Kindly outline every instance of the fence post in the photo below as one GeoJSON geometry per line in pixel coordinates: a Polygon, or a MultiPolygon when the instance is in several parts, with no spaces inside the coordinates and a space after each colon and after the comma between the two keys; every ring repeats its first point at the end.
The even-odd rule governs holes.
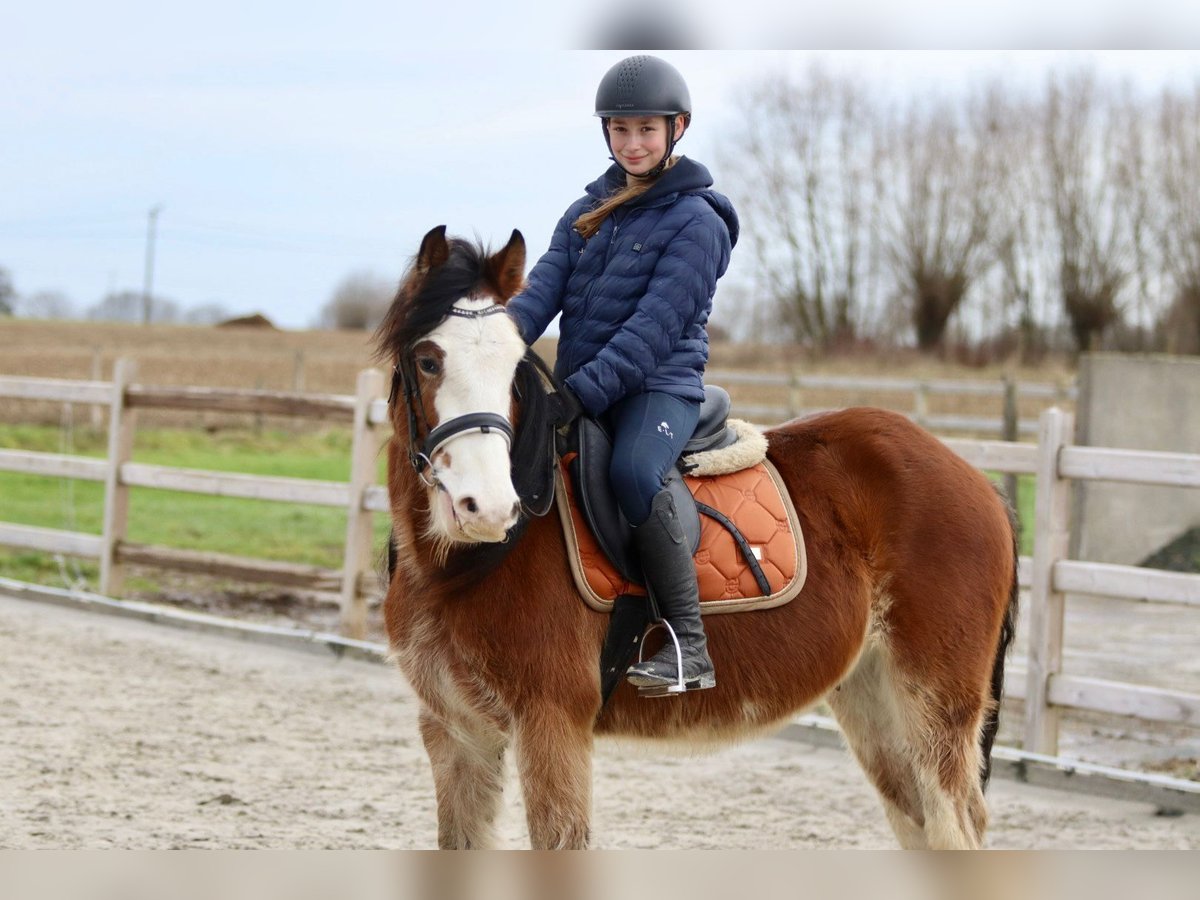
{"type": "Polygon", "coordinates": [[[364,491],[375,482],[375,471],[381,443],[381,429],[371,424],[368,416],[373,399],[384,395],[383,374],[376,369],[360,371],[357,379],[356,400],[354,413],[349,496],[340,599],[340,627],[345,636],[361,640],[366,634],[366,599],[360,589],[363,575],[370,573],[372,565],[373,533],[373,514],[363,508],[364,491]]]}
{"type": "MultiPolygon", "coordinates": [[[[264,430],[265,420],[264,415],[260,409],[253,412],[253,426],[255,435],[260,437],[264,430]]],[[[264,381],[261,376],[256,379],[255,386],[255,390],[262,391],[264,388],[264,381]]]]}
{"type": "Polygon", "coordinates": [[[790,370],[788,374],[788,418],[793,419],[798,418],[801,414],[801,404],[802,400],[801,385],[801,381],[799,373],[794,370],[790,370]]]}
{"type": "MultiPolygon", "coordinates": [[[[91,380],[96,381],[102,381],[102,364],[101,349],[98,347],[93,347],[91,363],[91,380]]],[[[102,426],[103,420],[102,416],[103,412],[100,404],[93,404],[90,408],[90,423],[92,430],[98,432],[102,426]]]]}
{"type": "Polygon", "coordinates": [[[916,385],[914,396],[914,419],[916,423],[922,427],[927,427],[929,411],[928,396],[928,387],[926,383],[922,381],[916,385]]]}
{"type": "MultiPolygon", "coordinates": [[[[1003,379],[1004,392],[1003,397],[1003,430],[1002,439],[1011,442],[1019,441],[1020,437],[1019,428],[1019,414],[1016,383],[1010,375],[1005,375],[1003,379]]],[[[1005,492],[1014,510],[1018,509],[1018,489],[1019,479],[1015,473],[1006,473],[1003,478],[1005,492]]]]}
{"type": "Polygon", "coordinates": [[[125,402],[127,388],[136,376],[138,364],[128,357],[116,360],[113,368],[104,503],[104,512],[100,568],[99,593],[112,597],[123,589],[124,570],[117,560],[119,545],[126,537],[128,514],[128,488],[122,484],[120,474],[121,466],[131,459],[136,427],[136,411],[127,407],[125,402]]]}
{"type": "Polygon", "coordinates": [[[294,392],[299,393],[306,392],[305,354],[303,349],[297,349],[294,354],[293,369],[293,383],[292,388],[294,392]]]}
{"type": "Polygon", "coordinates": [[[1035,499],[1035,530],[1031,577],[1024,748],[1029,752],[1057,755],[1059,711],[1048,704],[1048,689],[1051,678],[1061,670],[1065,595],[1053,589],[1053,572],[1056,562],[1067,557],[1070,521],[1070,482],[1059,476],[1058,466],[1061,448],[1068,443],[1074,417],[1054,406],[1041,414],[1039,425],[1037,477],[1035,499]]]}

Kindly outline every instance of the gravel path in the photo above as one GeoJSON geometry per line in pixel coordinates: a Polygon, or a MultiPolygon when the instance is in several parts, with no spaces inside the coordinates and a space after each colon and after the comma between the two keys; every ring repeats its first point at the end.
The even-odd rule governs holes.
{"type": "MultiPolygon", "coordinates": [[[[416,726],[416,703],[400,675],[391,668],[0,597],[0,722],[0,848],[429,848],[436,834],[432,784],[416,726]]],[[[843,752],[773,738],[742,745],[709,757],[677,757],[601,743],[594,771],[594,843],[603,848],[887,848],[895,846],[876,799],[854,762],[843,752]]],[[[994,819],[988,844],[1000,848],[1200,848],[1200,816],[1156,817],[1152,806],[1096,798],[998,780],[989,789],[994,819]]],[[[527,845],[516,781],[511,781],[500,829],[507,847],[527,845]]]]}

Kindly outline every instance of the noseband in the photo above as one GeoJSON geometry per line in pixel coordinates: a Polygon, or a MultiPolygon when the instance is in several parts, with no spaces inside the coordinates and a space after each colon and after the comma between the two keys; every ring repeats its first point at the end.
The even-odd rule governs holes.
{"type": "MultiPolygon", "coordinates": [[[[513,430],[506,417],[488,412],[468,413],[448,420],[431,429],[425,416],[419,381],[413,368],[412,345],[406,347],[394,368],[388,406],[392,406],[402,390],[407,413],[409,436],[409,460],[419,478],[429,487],[444,488],[433,469],[432,458],[441,448],[463,434],[478,432],[483,434],[498,433],[504,438],[510,451],[513,439],[513,430]],[[417,414],[418,409],[425,434],[424,440],[420,441],[417,414]]],[[[479,310],[470,310],[457,307],[450,307],[449,315],[469,319],[477,319],[506,312],[503,306],[496,304],[479,310]]]]}

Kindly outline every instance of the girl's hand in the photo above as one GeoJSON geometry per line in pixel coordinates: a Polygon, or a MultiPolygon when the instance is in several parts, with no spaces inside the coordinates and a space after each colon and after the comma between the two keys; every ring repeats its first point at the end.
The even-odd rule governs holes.
{"type": "Polygon", "coordinates": [[[565,384],[560,386],[557,392],[553,395],[554,411],[552,415],[556,428],[563,428],[571,424],[583,414],[584,410],[581,402],[575,393],[565,384]]]}

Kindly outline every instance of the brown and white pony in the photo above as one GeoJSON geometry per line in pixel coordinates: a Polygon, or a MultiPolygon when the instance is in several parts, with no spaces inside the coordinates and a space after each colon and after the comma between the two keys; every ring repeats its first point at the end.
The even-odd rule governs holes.
{"type": "Polygon", "coordinates": [[[394,564],[384,609],[391,650],[421,701],[420,730],[432,765],[442,848],[489,847],[503,788],[506,750],[514,748],[534,848],[580,848],[589,845],[593,736],[618,735],[712,743],[766,733],[823,698],[830,704],[854,753],[877,790],[899,842],[907,848],[973,848],[981,845],[987,821],[985,799],[1006,650],[1012,636],[1017,596],[1015,530],[1006,505],[983,475],[901,415],[860,407],[794,421],[768,431],[769,455],[791,492],[807,544],[808,578],[801,596],[780,608],[705,618],[718,687],[669,699],[647,700],[623,684],[602,711],[598,659],[608,620],[582,603],[573,584],[557,516],[534,517],[521,513],[521,484],[550,427],[542,385],[511,319],[497,309],[522,286],[526,249],[518,231],[498,254],[446,236],[441,226],[428,233],[377,336],[380,355],[396,366],[391,414],[395,431],[388,452],[394,564]]]}

